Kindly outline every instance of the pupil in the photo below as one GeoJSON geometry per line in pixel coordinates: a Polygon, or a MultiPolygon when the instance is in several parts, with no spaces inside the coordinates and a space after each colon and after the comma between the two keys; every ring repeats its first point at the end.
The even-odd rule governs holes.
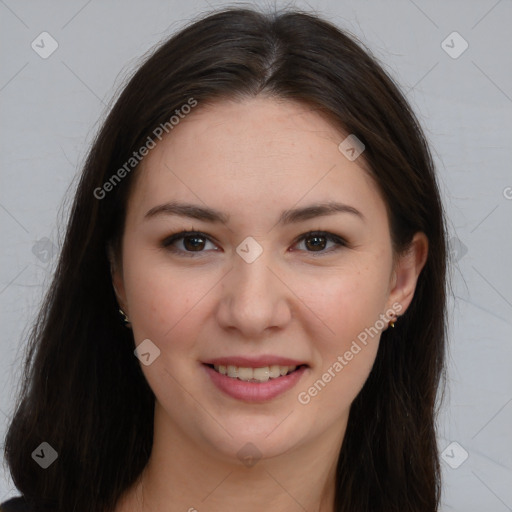
{"type": "Polygon", "coordinates": [[[201,237],[195,236],[191,237],[188,237],[184,239],[184,244],[187,250],[194,250],[201,249],[204,245],[204,241],[201,237]],[[198,240],[201,242],[195,243],[191,243],[191,239],[197,242],[198,240]]]}
{"type": "Polygon", "coordinates": [[[307,243],[308,247],[312,247],[314,250],[323,249],[325,245],[325,237],[318,236],[314,236],[307,239],[310,240],[315,240],[316,242],[312,244],[307,243]]]}

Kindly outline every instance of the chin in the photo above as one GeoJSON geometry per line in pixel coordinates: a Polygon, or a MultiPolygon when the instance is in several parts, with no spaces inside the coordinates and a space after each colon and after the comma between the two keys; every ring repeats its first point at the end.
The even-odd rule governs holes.
{"type": "Polygon", "coordinates": [[[259,418],[255,415],[236,418],[232,418],[224,424],[232,437],[222,429],[217,429],[214,436],[212,431],[203,433],[208,443],[221,457],[227,460],[244,463],[245,457],[266,459],[279,456],[289,451],[300,444],[300,431],[295,422],[284,425],[288,420],[282,421],[288,414],[284,414],[277,417],[267,415],[259,418]]]}

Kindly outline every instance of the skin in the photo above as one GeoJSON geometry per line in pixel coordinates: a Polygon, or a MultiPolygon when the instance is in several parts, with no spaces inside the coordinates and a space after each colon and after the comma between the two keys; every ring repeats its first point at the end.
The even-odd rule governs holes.
{"type": "Polygon", "coordinates": [[[363,156],[351,162],[337,148],[346,136],[308,106],[261,96],[239,101],[224,101],[196,107],[143,161],[129,199],[121,257],[112,256],[113,282],[119,302],[131,321],[135,344],[149,338],[161,351],[159,358],[142,369],[156,397],[153,450],[148,464],[138,481],[123,495],[115,511],[262,511],[272,504],[272,510],[332,512],[334,500],[334,472],[351,404],[367,379],[377,352],[380,332],[306,405],[299,403],[298,392],[307,391],[351,346],[358,334],[374,324],[394,304],[400,304],[402,315],[411,302],[418,277],[427,257],[428,242],[424,234],[416,233],[409,251],[394,261],[385,204],[371,176],[365,171],[363,156]],[[200,363],[213,357],[263,354],[291,357],[310,365],[295,388],[265,403],[251,403],[228,397],[214,386],[200,363]],[[144,218],[148,211],[172,200],[213,208],[230,216],[227,225],[165,214],[144,218]],[[277,224],[281,211],[333,200],[352,206],[362,214],[338,213],[287,225],[277,224]],[[167,237],[183,230],[197,230],[208,236],[197,253],[181,239],[173,243],[179,254],[161,245],[167,237]],[[246,263],[235,250],[248,235],[254,238],[264,251],[253,263],[246,263]],[[323,239],[317,252],[311,237],[297,242],[301,235],[318,229],[344,237],[347,247],[323,239]],[[251,468],[243,464],[236,453],[250,441],[263,457],[251,468]]]}

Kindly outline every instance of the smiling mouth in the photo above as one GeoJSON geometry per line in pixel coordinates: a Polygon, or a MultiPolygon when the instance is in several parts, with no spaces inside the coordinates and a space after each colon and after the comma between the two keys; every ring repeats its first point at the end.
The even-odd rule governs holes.
{"type": "Polygon", "coordinates": [[[281,378],[294,372],[303,367],[307,365],[293,366],[289,366],[275,365],[255,368],[247,367],[242,367],[230,365],[226,366],[224,365],[208,364],[206,365],[215,370],[216,372],[231,378],[247,382],[261,383],[281,378]]]}

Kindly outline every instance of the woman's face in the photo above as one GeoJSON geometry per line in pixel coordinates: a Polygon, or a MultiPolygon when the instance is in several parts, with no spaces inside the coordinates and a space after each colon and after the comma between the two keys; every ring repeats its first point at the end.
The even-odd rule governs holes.
{"type": "Polygon", "coordinates": [[[342,441],[350,405],[367,379],[376,355],[380,334],[392,312],[399,313],[408,305],[416,274],[407,265],[401,278],[393,268],[391,239],[385,205],[373,181],[362,168],[362,156],[351,162],[337,147],[346,137],[307,106],[259,97],[238,102],[224,101],[201,109],[201,104],[150,151],[141,165],[129,200],[122,249],[122,261],[113,274],[119,300],[131,320],[136,346],[143,342],[142,369],[156,397],[156,423],[169,433],[225,458],[241,457],[252,450],[266,458],[326,439],[342,441]],[[200,232],[183,238],[171,236],[182,231],[200,232]]]}

